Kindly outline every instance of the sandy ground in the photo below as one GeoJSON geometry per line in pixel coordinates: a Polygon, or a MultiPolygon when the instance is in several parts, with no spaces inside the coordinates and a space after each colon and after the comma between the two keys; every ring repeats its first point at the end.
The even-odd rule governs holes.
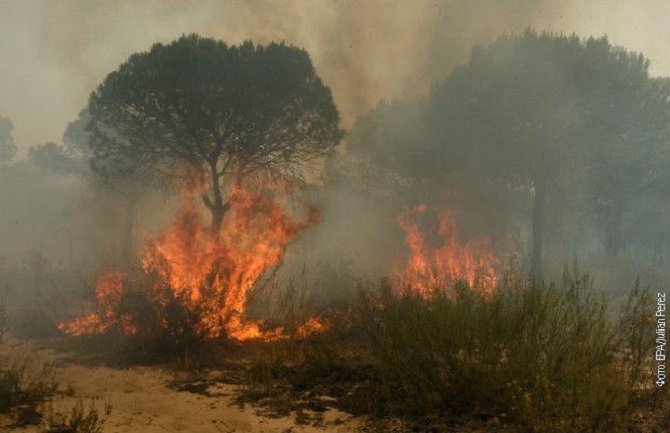
{"type": "MultiPolygon", "coordinates": [[[[153,367],[135,367],[124,369],[88,365],[76,362],[70,355],[41,348],[35,344],[9,338],[3,345],[2,350],[4,356],[38,355],[39,359],[53,364],[53,373],[60,390],[53,398],[53,411],[67,411],[82,400],[85,410],[92,405],[98,409],[100,414],[104,414],[107,407],[111,407],[110,413],[105,415],[104,432],[134,433],[173,432],[205,433],[236,432],[347,432],[355,430],[358,423],[347,414],[332,410],[324,414],[323,422],[318,425],[296,425],[294,417],[276,418],[263,417],[252,407],[241,408],[232,403],[236,385],[214,383],[206,390],[206,394],[175,390],[168,385],[177,378],[178,374],[165,369],[153,367]]],[[[11,428],[7,418],[0,420],[0,431],[31,433],[41,431],[38,426],[11,428]]]]}

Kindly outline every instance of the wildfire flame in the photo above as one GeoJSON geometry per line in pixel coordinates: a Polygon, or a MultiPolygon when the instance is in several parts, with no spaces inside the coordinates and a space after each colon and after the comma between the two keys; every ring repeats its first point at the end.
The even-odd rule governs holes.
{"type": "Polygon", "coordinates": [[[105,332],[111,327],[116,324],[120,324],[124,332],[131,335],[136,333],[137,330],[131,322],[129,316],[125,315],[116,316],[116,306],[120,303],[124,288],[124,280],[127,276],[125,272],[117,271],[112,272],[107,272],[97,279],[96,284],[96,299],[100,307],[98,313],[93,313],[85,317],[76,319],[72,321],[61,323],[58,328],[69,334],[76,336],[90,334],[100,334],[105,332]]]}
{"type": "Polygon", "coordinates": [[[464,244],[461,243],[454,213],[448,210],[442,211],[439,215],[439,221],[438,232],[442,241],[442,246],[432,248],[426,245],[426,237],[412,217],[416,215],[425,214],[427,208],[424,203],[402,213],[396,220],[405,233],[405,241],[410,253],[409,258],[400,274],[400,281],[403,288],[409,288],[425,298],[430,297],[433,290],[437,288],[445,288],[452,282],[459,280],[467,281],[471,288],[483,291],[484,295],[491,294],[495,288],[497,280],[496,268],[498,260],[488,239],[481,237],[464,244]]]}
{"type": "MultiPolygon", "coordinates": [[[[157,304],[165,306],[169,297],[176,299],[190,311],[198,312],[196,332],[206,337],[217,337],[223,335],[239,340],[258,339],[269,340],[286,338],[284,328],[264,329],[263,323],[245,319],[248,295],[265,271],[280,263],[287,246],[301,232],[318,221],[318,211],[308,206],[301,221],[294,220],[283,205],[275,198],[270,189],[248,189],[238,186],[231,187],[228,192],[229,206],[219,230],[214,230],[206,224],[199,198],[205,190],[206,184],[195,175],[182,193],[181,203],[173,223],[166,232],[149,243],[142,259],[144,273],[158,275],[164,288],[172,292],[167,294],[156,288],[148,288],[157,304]]],[[[104,275],[98,280],[96,294],[100,312],[59,325],[60,329],[72,335],[103,333],[113,325],[120,324],[124,332],[133,334],[136,330],[129,317],[118,317],[116,310],[124,289],[124,273],[115,272],[104,275]]],[[[311,318],[296,330],[300,338],[328,328],[326,320],[311,318]]]]}

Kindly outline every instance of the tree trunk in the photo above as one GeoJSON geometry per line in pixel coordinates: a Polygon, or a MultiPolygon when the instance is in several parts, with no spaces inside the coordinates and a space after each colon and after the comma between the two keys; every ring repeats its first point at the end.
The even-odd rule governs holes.
{"type": "Polygon", "coordinates": [[[217,170],[216,160],[210,163],[210,175],[213,200],[207,200],[205,203],[210,210],[212,215],[211,230],[216,233],[220,230],[225,214],[231,205],[228,202],[224,203],[220,182],[220,176],[217,170]]]}
{"type": "Polygon", "coordinates": [[[132,195],[128,200],[126,208],[126,216],[124,230],[124,234],[122,250],[123,260],[128,262],[132,261],[134,254],[134,232],[139,201],[138,197],[132,195]]]}
{"type": "Polygon", "coordinates": [[[608,212],[605,223],[605,241],[604,243],[606,256],[611,259],[612,258],[617,257],[621,249],[621,220],[622,218],[620,210],[613,206],[608,212]]]}
{"type": "Polygon", "coordinates": [[[67,224],[67,231],[68,253],[68,267],[71,273],[74,269],[74,238],[72,230],[71,223],[67,224]]]}
{"type": "Polygon", "coordinates": [[[220,230],[225,214],[230,207],[230,203],[221,203],[220,206],[215,205],[215,207],[211,210],[212,216],[211,230],[214,232],[218,232],[220,230]]]}
{"type": "Polygon", "coordinates": [[[546,178],[543,174],[535,177],[535,186],[532,216],[532,240],[531,263],[531,277],[539,280],[542,276],[542,260],[543,238],[544,212],[544,207],[546,196],[546,178]]]}

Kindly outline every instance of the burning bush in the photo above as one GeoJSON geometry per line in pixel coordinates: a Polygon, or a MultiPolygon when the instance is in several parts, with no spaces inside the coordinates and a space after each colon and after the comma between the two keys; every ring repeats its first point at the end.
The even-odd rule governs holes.
{"type": "MultiPolygon", "coordinates": [[[[60,329],[72,335],[107,333],[113,326],[128,336],[154,335],[158,329],[171,339],[192,335],[201,338],[213,338],[226,337],[240,341],[251,339],[271,340],[286,337],[283,328],[270,329],[258,321],[249,320],[245,315],[249,296],[259,278],[268,270],[279,264],[287,246],[300,232],[314,224],[318,217],[316,210],[308,205],[304,208],[302,217],[293,218],[285,205],[278,198],[280,185],[267,185],[263,188],[249,189],[234,185],[229,192],[230,207],[220,229],[208,227],[201,212],[200,198],[204,184],[196,174],[182,194],[182,201],[173,223],[168,230],[148,244],[142,262],[142,271],[129,282],[126,271],[110,271],[99,278],[96,285],[96,296],[98,311],[86,317],[62,323],[60,329]]],[[[297,335],[306,335],[326,328],[324,322],[312,317],[298,330],[297,335]]]]}
{"type": "Polygon", "coordinates": [[[426,213],[427,205],[421,204],[402,213],[396,220],[405,233],[405,241],[410,253],[408,260],[400,274],[399,282],[407,288],[417,291],[422,297],[428,297],[435,287],[451,287],[453,283],[462,280],[467,282],[471,288],[476,288],[488,296],[495,288],[498,278],[496,272],[499,262],[489,240],[483,236],[466,243],[461,242],[454,211],[444,210],[439,214],[439,224],[438,233],[443,245],[432,248],[426,243],[426,237],[412,217],[426,213]]]}

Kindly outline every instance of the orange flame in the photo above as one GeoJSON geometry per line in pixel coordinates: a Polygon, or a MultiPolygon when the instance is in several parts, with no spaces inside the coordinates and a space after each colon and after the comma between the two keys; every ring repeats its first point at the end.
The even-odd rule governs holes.
{"type": "Polygon", "coordinates": [[[112,271],[104,274],[96,280],[96,299],[100,307],[98,313],[93,313],[83,318],[76,319],[72,321],[59,324],[58,328],[62,331],[75,336],[90,334],[102,334],[115,324],[120,324],[124,332],[131,335],[136,333],[136,329],[131,322],[129,316],[125,315],[117,317],[116,312],[116,308],[120,303],[124,288],[124,281],[127,273],[119,271],[112,271]]]}
{"type": "Polygon", "coordinates": [[[454,213],[450,211],[442,211],[439,216],[439,228],[438,232],[442,240],[442,245],[436,248],[427,247],[424,233],[419,228],[418,224],[411,219],[413,215],[426,213],[426,205],[422,204],[401,214],[396,221],[405,233],[405,241],[410,253],[409,258],[399,279],[404,287],[409,287],[425,298],[430,297],[432,291],[438,288],[446,288],[450,282],[458,280],[466,280],[470,287],[482,290],[484,295],[491,294],[495,288],[497,281],[496,269],[498,260],[492,248],[489,240],[485,238],[477,238],[463,245],[460,240],[460,236],[456,223],[454,213]]]}
{"type": "Polygon", "coordinates": [[[305,338],[311,335],[321,333],[327,331],[331,326],[329,322],[324,319],[319,318],[315,317],[310,317],[306,322],[298,327],[296,331],[296,335],[300,338],[305,338]]]}
{"type": "MultiPolygon", "coordinates": [[[[144,272],[157,274],[171,293],[161,293],[161,289],[149,288],[157,304],[165,306],[169,295],[181,302],[188,310],[198,312],[197,333],[212,338],[224,335],[237,340],[259,339],[268,340],[287,338],[283,328],[265,329],[262,322],[245,319],[248,295],[262,274],[280,262],[287,246],[299,233],[318,221],[318,211],[308,207],[301,221],[295,221],[269,190],[254,190],[232,186],[228,192],[229,206],[219,230],[214,230],[206,224],[199,198],[207,189],[200,176],[191,176],[192,183],[182,191],[182,201],[173,224],[166,232],[150,242],[142,260],[144,272]]],[[[117,273],[100,278],[96,298],[100,306],[100,313],[60,325],[60,329],[73,335],[104,332],[114,324],[120,323],[125,332],[133,333],[133,324],[115,317],[115,309],[123,291],[123,274],[117,273]]],[[[303,337],[326,329],[326,325],[314,317],[298,329],[298,336],[303,337]]]]}

